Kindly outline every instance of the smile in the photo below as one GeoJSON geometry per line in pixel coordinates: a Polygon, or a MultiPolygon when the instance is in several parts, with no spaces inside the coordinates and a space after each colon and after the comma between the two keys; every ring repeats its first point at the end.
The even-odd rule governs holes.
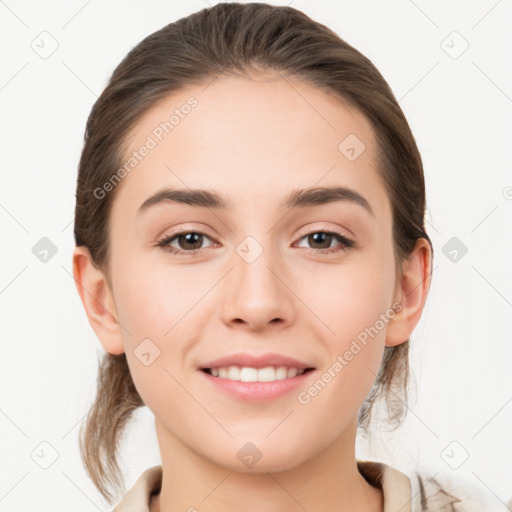
{"type": "Polygon", "coordinates": [[[293,378],[310,370],[312,368],[300,369],[294,367],[276,366],[267,366],[262,368],[246,367],[242,367],[234,365],[202,369],[211,376],[233,381],[250,382],[271,382],[293,378]]]}

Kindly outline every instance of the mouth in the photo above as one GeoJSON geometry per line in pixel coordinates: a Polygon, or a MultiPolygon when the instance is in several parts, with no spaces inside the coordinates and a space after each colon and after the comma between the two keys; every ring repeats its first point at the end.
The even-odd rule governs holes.
{"type": "Polygon", "coordinates": [[[316,368],[311,364],[280,354],[270,354],[254,355],[243,352],[227,355],[199,366],[199,374],[204,375],[207,383],[214,391],[238,400],[249,402],[264,402],[288,396],[300,386],[306,386],[311,378],[310,375],[315,373],[316,368]]]}
{"type": "Polygon", "coordinates": [[[312,367],[300,368],[292,366],[267,366],[260,368],[246,366],[230,365],[228,366],[220,366],[209,368],[201,368],[201,371],[215,378],[224,379],[231,381],[248,382],[272,382],[285,380],[294,378],[314,370],[312,367]]]}

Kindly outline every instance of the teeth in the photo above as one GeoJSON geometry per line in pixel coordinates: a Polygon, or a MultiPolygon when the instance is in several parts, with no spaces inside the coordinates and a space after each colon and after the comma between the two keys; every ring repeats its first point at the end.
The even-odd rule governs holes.
{"type": "Polygon", "coordinates": [[[300,370],[294,367],[287,367],[281,366],[277,367],[269,366],[260,369],[249,367],[241,367],[234,365],[227,367],[212,368],[210,371],[213,376],[235,381],[250,382],[272,382],[276,380],[283,380],[287,378],[291,378],[304,373],[303,369],[300,370]]]}
{"type": "Polygon", "coordinates": [[[227,369],[227,374],[226,378],[230,380],[237,380],[235,381],[241,380],[241,371],[239,367],[235,366],[229,366],[228,371],[227,369]]]}
{"type": "Polygon", "coordinates": [[[258,370],[257,374],[258,378],[258,381],[263,382],[271,382],[275,380],[276,380],[276,371],[273,367],[269,366],[270,367],[265,367],[258,370]]]}
{"type": "MultiPolygon", "coordinates": [[[[287,378],[294,377],[298,374],[298,369],[293,367],[294,368],[289,368],[287,374],[287,378]]],[[[300,372],[303,373],[303,372],[304,371],[300,372]]]]}

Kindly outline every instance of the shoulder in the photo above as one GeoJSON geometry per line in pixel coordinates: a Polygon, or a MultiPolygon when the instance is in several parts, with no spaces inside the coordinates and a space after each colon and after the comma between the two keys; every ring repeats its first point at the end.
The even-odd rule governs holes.
{"type": "Polygon", "coordinates": [[[135,483],[113,510],[112,512],[150,512],[150,501],[152,495],[159,492],[161,488],[162,476],[162,467],[158,465],[149,468],[143,472],[135,483]]]}
{"type": "Polygon", "coordinates": [[[447,477],[438,473],[433,475],[425,472],[412,471],[404,472],[390,465],[381,462],[357,460],[358,469],[368,482],[382,489],[384,498],[384,512],[399,510],[405,512],[495,512],[496,504],[483,489],[462,479],[447,477]]]}
{"type": "Polygon", "coordinates": [[[450,512],[494,512],[496,503],[490,500],[488,494],[479,485],[469,483],[466,479],[451,476],[439,475],[439,472],[433,475],[425,472],[414,471],[408,474],[415,506],[411,512],[416,512],[443,511],[450,512]]]}

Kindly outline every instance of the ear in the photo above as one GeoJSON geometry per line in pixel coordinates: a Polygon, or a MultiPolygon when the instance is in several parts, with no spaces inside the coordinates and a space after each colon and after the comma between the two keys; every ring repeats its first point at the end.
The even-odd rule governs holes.
{"type": "Polygon", "coordinates": [[[86,247],[80,246],[73,250],[73,274],[78,292],[91,326],[95,332],[103,347],[108,353],[116,355],[123,353],[124,349],[119,324],[116,319],[117,315],[113,298],[108,282],[102,271],[94,266],[91,255],[86,247]]]}
{"type": "Polygon", "coordinates": [[[431,271],[432,253],[430,245],[424,237],[417,240],[414,250],[402,264],[402,276],[397,284],[395,296],[395,301],[401,304],[401,308],[389,322],[386,334],[386,346],[396,346],[409,339],[421,316],[431,281],[431,271]]]}

